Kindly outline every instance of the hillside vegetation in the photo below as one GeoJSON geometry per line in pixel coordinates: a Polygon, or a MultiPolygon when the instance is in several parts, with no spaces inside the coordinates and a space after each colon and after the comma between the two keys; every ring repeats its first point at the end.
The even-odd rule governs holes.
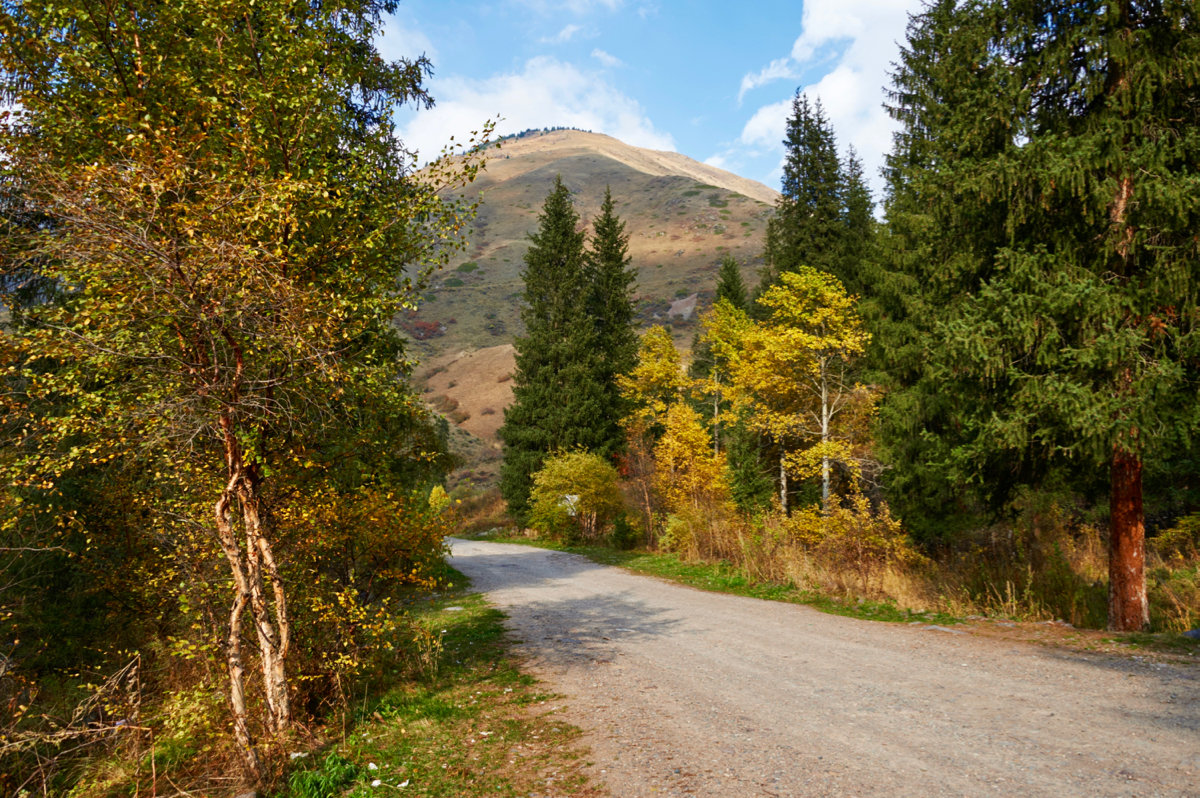
{"type": "Polygon", "coordinates": [[[519,316],[523,261],[541,204],[557,177],[561,175],[585,225],[597,214],[607,186],[630,233],[629,252],[637,277],[637,311],[643,323],[673,323],[681,342],[690,341],[696,314],[669,316],[673,302],[713,290],[717,265],[724,254],[734,256],[750,280],[761,265],[765,230],[777,192],[759,184],[676,154],[651,151],[626,145],[608,136],[578,131],[553,131],[505,141],[487,152],[487,166],[465,196],[483,200],[468,233],[469,247],[438,274],[424,295],[426,303],[405,326],[423,339],[416,346],[429,362],[444,354],[510,343],[523,332],[519,316]]]}

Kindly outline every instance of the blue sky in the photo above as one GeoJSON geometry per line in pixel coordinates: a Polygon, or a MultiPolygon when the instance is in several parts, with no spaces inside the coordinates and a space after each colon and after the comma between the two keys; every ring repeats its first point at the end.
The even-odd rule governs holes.
{"type": "Polygon", "coordinates": [[[921,0],[758,0],[740,3],[673,0],[497,0],[485,3],[454,0],[402,0],[379,43],[387,58],[427,53],[436,70],[428,85],[438,105],[430,111],[400,112],[401,135],[426,158],[436,155],[452,134],[460,139],[490,118],[501,117],[498,133],[561,125],[607,133],[633,145],[678,152],[778,188],[784,126],[797,87],[822,100],[843,148],[852,144],[862,157],[877,196],[882,183],[877,174],[894,128],[881,107],[889,65],[896,60],[909,13],[919,9],[921,0]]]}

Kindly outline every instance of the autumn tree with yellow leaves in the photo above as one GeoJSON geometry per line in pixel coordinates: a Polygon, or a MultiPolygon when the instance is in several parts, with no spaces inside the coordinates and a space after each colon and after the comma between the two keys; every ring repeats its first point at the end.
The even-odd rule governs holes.
{"type": "Polygon", "coordinates": [[[854,380],[854,366],[870,339],[855,308],[855,298],[847,294],[838,279],[809,267],[781,274],[779,283],[768,289],[758,301],[769,314],[763,322],[752,323],[733,308],[722,308],[709,324],[714,342],[728,341],[731,382],[735,403],[749,409],[751,424],[780,444],[779,474],[781,506],[788,511],[788,475],[804,479],[820,476],[823,509],[830,510],[833,468],[841,468],[854,479],[860,470],[857,448],[865,435],[863,419],[872,412],[874,392],[854,380]]]}

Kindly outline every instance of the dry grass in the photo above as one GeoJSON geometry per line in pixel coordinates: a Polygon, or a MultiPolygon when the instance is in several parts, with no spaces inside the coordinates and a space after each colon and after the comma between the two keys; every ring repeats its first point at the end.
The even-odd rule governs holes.
{"type": "Polygon", "coordinates": [[[482,491],[463,490],[463,496],[451,496],[457,500],[455,507],[459,533],[466,535],[476,535],[495,529],[505,528],[512,525],[512,521],[507,512],[507,505],[497,489],[493,488],[482,491]]]}
{"type": "MultiPolygon", "coordinates": [[[[863,500],[855,500],[826,517],[814,508],[799,510],[786,519],[777,513],[750,520],[724,508],[711,508],[700,518],[667,517],[656,540],[658,550],[671,551],[692,562],[727,563],[754,583],[790,585],[841,600],[885,602],[906,611],[942,613],[958,617],[979,616],[1024,621],[1060,621],[1076,627],[1103,629],[1107,619],[1107,550],[1105,533],[1093,524],[1083,523],[1055,505],[1023,512],[1015,522],[978,529],[960,537],[955,546],[931,553],[920,552],[885,506],[872,508],[863,500]]],[[[1179,632],[1200,626],[1200,525],[1166,533],[1160,546],[1152,539],[1147,548],[1147,586],[1151,607],[1151,627],[1154,631],[1179,632]]]]}

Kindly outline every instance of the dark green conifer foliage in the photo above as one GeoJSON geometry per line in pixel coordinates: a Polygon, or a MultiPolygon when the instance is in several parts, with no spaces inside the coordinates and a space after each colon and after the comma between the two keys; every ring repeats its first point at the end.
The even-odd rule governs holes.
{"type": "Polygon", "coordinates": [[[768,222],[764,266],[759,294],[777,282],[781,273],[807,266],[838,275],[844,236],[842,190],[843,183],[834,134],[820,102],[811,104],[806,96],[798,91],[795,95],[784,141],[786,152],[780,198],[775,214],[768,222]]]}
{"type": "MultiPolygon", "coordinates": [[[[719,265],[713,305],[723,299],[729,301],[734,307],[747,312],[751,311],[749,295],[736,260],[731,255],[725,255],[719,265]]],[[[694,378],[699,379],[707,377],[712,366],[711,348],[697,332],[693,337],[692,346],[692,358],[689,368],[689,374],[694,378]]]]}
{"type": "MultiPolygon", "coordinates": [[[[928,364],[906,373],[907,387],[888,401],[913,404],[924,424],[916,438],[933,445],[906,454],[917,462],[941,462],[945,475],[981,484],[992,494],[1040,479],[1057,464],[1069,463],[1075,472],[1109,477],[1111,517],[1110,626],[1120,629],[1140,628],[1147,620],[1142,561],[1142,471],[1176,457],[1200,428],[1195,398],[1200,347],[1200,192],[1200,23],[1194,3],[1112,1],[1002,3],[995,0],[933,3],[914,23],[896,78],[892,112],[905,126],[891,168],[898,235],[916,244],[894,267],[921,295],[903,314],[907,331],[893,336],[902,351],[906,334],[919,343],[928,364]]],[[[893,442],[906,433],[892,429],[893,442]]]]}
{"type": "Polygon", "coordinates": [[[714,304],[724,299],[737,308],[744,311],[748,311],[750,307],[750,299],[737,262],[732,256],[726,255],[722,259],[719,267],[715,291],[714,304]]]}
{"type": "MultiPolygon", "coordinates": [[[[953,383],[927,379],[929,337],[940,303],[933,263],[949,260],[957,245],[938,227],[931,208],[929,178],[947,157],[954,143],[943,130],[946,110],[974,92],[987,92],[987,79],[968,81],[946,75],[957,68],[940,54],[947,50],[958,0],[936,0],[910,20],[901,58],[892,77],[889,111],[901,124],[886,162],[887,194],[884,205],[886,222],[878,244],[883,267],[874,275],[863,314],[873,335],[867,354],[867,371],[873,381],[884,386],[886,400],[880,406],[880,457],[894,467],[887,472],[887,496],[914,534],[926,540],[944,538],[969,520],[970,511],[977,505],[978,484],[950,472],[949,454],[959,442],[960,428],[952,416],[958,403],[953,383]]],[[[984,470],[989,486],[1011,485],[1014,475],[1002,467],[984,470]]]]}
{"type": "Polygon", "coordinates": [[[526,333],[516,340],[516,366],[513,403],[505,410],[505,421],[499,432],[505,446],[499,485],[512,513],[519,519],[526,513],[532,476],[551,452],[579,447],[591,451],[603,451],[612,444],[608,430],[610,409],[606,392],[595,376],[602,371],[597,342],[597,330],[589,315],[587,301],[592,292],[585,262],[584,235],[569,192],[559,177],[545,201],[537,233],[530,235],[531,245],[525,257],[523,320],[526,333]]]}
{"type": "Polygon", "coordinates": [[[833,273],[839,278],[849,293],[862,297],[870,293],[873,273],[873,266],[877,259],[876,246],[876,224],[873,214],[874,202],[864,177],[862,164],[854,148],[850,147],[841,171],[842,191],[842,215],[844,235],[839,265],[833,273]]]}
{"type": "Polygon", "coordinates": [[[596,368],[594,378],[603,392],[605,407],[597,421],[600,442],[592,448],[593,452],[606,456],[614,454],[623,445],[623,433],[619,422],[629,411],[616,383],[616,376],[630,372],[636,363],[638,342],[633,323],[633,294],[636,278],[628,252],[628,238],[623,221],[617,216],[610,189],[606,190],[600,213],[593,222],[593,237],[585,258],[589,291],[588,311],[595,330],[596,368]]]}

